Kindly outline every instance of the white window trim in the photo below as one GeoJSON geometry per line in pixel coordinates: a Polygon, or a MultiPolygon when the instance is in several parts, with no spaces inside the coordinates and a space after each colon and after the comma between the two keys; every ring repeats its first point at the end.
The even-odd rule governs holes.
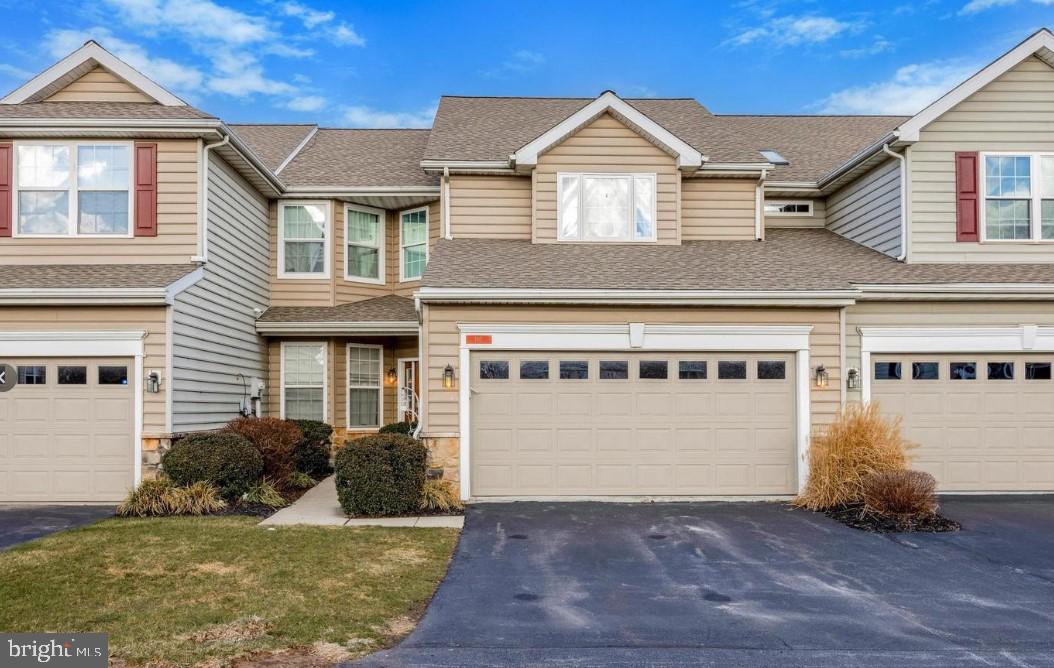
{"type": "MultiPolygon", "coordinates": [[[[386,255],[385,251],[386,241],[386,210],[348,203],[345,207],[344,218],[344,280],[352,282],[382,285],[385,284],[385,269],[386,255]],[[349,219],[348,213],[351,211],[377,215],[379,228],[377,248],[379,252],[378,262],[379,264],[378,279],[356,276],[349,274],[349,246],[353,245],[348,241],[349,219]]],[[[367,248],[374,248],[365,244],[355,243],[356,246],[367,248]]]]}
{"type": "Polygon", "coordinates": [[[994,244],[1054,244],[1054,239],[1041,239],[1042,221],[1042,199],[1054,199],[1054,195],[1044,198],[1041,191],[1042,183],[1041,158],[1046,157],[1054,158],[1054,151],[989,151],[979,153],[978,167],[979,173],[977,177],[979,205],[980,242],[994,244]],[[1030,167],[1030,235],[1028,239],[987,239],[986,203],[987,199],[1016,200],[1026,198],[1000,197],[989,198],[986,193],[986,174],[985,170],[986,158],[999,156],[1030,157],[1030,167]]]}
{"type": "Polygon", "coordinates": [[[303,341],[297,340],[295,341],[283,341],[280,345],[280,400],[279,411],[281,419],[286,419],[286,410],[285,406],[286,396],[286,348],[290,345],[300,346],[305,345],[313,345],[321,347],[323,352],[322,395],[323,410],[322,421],[328,422],[329,391],[328,382],[328,342],[324,341],[307,340],[303,341]]]}
{"type": "Polygon", "coordinates": [[[763,212],[765,217],[812,217],[814,214],[814,204],[813,200],[788,200],[765,200],[763,204],[763,212]],[[781,212],[777,211],[771,212],[766,209],[770,206],[782,206],[803,204],[807,205],[807,212],[781,212]]]}
{"type": "Polygon", "coordinates": [[[277,216],[278,248],[278,279],[304,280],[325,280],[331,278],[332,232],[333,225],[332,204],[329,200],[287,200],[278,202],[277,216]],[[284,270],[285,248],[285,237],[283,220],[285,208],[292,206],[308,206],[310,205],[320,206],[324,209],[326,217],[324,233],[324,264],[323,271],[318,273],[288,272],[284,270]]]}
{"type": "Polygon", "coordinates": [[[405,246],[403,240],[403,215],[413,213],[424,210],[425,216],[426,235],[425,248],[426,269],[430,256],[430,219],[428,206],[424,206],[405,210],[399,211],[398,221],[399,231],[399,268],[400,282],[420,281],[422,277],[407,277],[405,274],[405,246]]]}
{"type": "Polygon", "coordinates": [[[385,384],[384,363],[384,350],[383,345],[354,343],[347,343],[346,348],[346,355],[345,366],[346,370],[345,383],[347,389],[345,405],[345,426],[348,431],[357,431],[366,432],[379,430],[384,421],[384,388],[385,384]],[[353,348],[374,349],[379,350],[378,367],[378,375],[379,383],[377,387],[378,399],[378,424],[368,426],[352,425],[351,420],[350,401],[351,389],[362,389],[369,390],[374,388],[369,385],[352,385],[350,381],[350,353],[353,348]]]}
{"type": "Polygon", "coordinates": [[[471,353],[476,350],[513,351],[524,350],[554,350],[650,352],[654,351],[795,352],[797,482],[799,491],[803,490],[808,474],[807,454],[811,429],[811,377],[809,339],[813,326],[797,325],[667,325],[640,323],[587,325],[481,324],[459,324],[459,378],[458,382],[460,495],[463,500],[471,499],[471,377],[471,353]],[[488,343],[469,343],[469,334],[490,334],[488,343]]]}
{"type": "Polygon", "coordinates": [[[656,242],[658,226],[657,213],[657,173],[609,172],[558,172],[556,176],[557,182],[556,194],[557,226],[557,235],[558,241],[568,243],[642,243],[656,242]],[[630,179],[631,186],[629,207],[630,237],[625,239],[599,240],[590,240],[584,239],[584,233],[582,209],[584,205],[584,188],[580,180],[585,177],[599,177],[603,178],[622,177],[630,179]],[[563,180],[568,177],[579,177],[579,236],[575,238],[564,237],[561,232],[563,228],[562,224],[563,212],[560,204],[563,200],[562,193],[563,180]],[[653,223],[651,237],[636,237],[636,227],[633,213],[635,205],[635,185],[633,180],[637,178],[648,179],[652,182],[652,191],[651,214],[653,223]]]}
{"type": "Polygon", "coordinates": [[[75,141],[47,140],[26,140],[14,142],[12,162],[14,190],[12,194],[12,237],[17,238],[43,239],[47,238],[64,239],[74,238],[119,239],[134,237],[135,214],[135,190],[134,186],[135,170],[135,159],[134,142],[118,140],[97,140],[75,141]],[[128,231],[123,234],[79,234],[79,216],[78,150],[78,146],[125,146],[128,150],[129,161],[128,202],[128,231]],[[68,231],[64,234],[34,234],[21,232],[19,206],[19,194],[23,189],[19,180],[18,150],[19,146],[67,146],[70,150],[70,185],[66,188],[26,187],[26,191],[69,192],[68,231]]]}

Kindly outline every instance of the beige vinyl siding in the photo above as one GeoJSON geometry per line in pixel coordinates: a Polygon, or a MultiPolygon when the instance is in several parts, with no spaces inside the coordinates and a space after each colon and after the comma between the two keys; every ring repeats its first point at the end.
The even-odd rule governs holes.
{"type": "MultiPolygon", "coordinates": [[[[65,306],[30,307],[2,306],[0,310],[0,331],[118,331],[122,330],[143,331],[147,333],[144,343],[144,374],[156,369],[162,376],[161,391],[157,393],[144,392],[143,438],[166,436],[166,395],[170,381],[165,377],[166,359],[166,306],[122,307],[85,306],[81,307],[65,306]]],[[[130,376],[134,373],[134,368],[128,368],[130,376]]]]}
{"type": "Polygon", "coordinates": [[[909,262],[1031,262],[1054,262],[1054,245],[1023,242],[956,243],[954,152],[959,151],[1054,151],[1054,125],[1051,120],[1054,109],[1054,69],[1034,57],[1030,57],[960,103],[922,130],[919,141],[909,150],[909,164],[911,199],[909,219],[909,262]]]}
{"type": "Polygon", "coordinates": [[[158,199],[157,208],[158,228],[157,237],[110,238],[75,237],[65,238],[47,238],[13,237],[0,239],[0,252],[6,264],[138,264],[155,263],[172,264],[189,263],[197,253],[198,217],[198,140],[158,140],[158,199]]]}
{"type": "Polygon", "coordinates": [[[46,99],[50,102],[92,101],[101,102],[127,102],[154,103],[155,101],[113,73],[101,67],[97,67],[78,79],[72,82],[46,99]]]}
{"type": "Polygon", "coordinates": [[[264,342],[255,331],[256,315],[269,307],[269,229],[267,200],[214,152],[210,157],[209,175],[209,257],[201,280],[178,296],[173,307],[173,376],[171,383],[173,394],[173,430],[178,432],[214,429],[238,416],[238,408],[253,378],[264,378],[266,367],[264,342]]]}
{"type": "Polygon", "coordinates": [[[557,242],[557,172],[653,173],[657,175],[656,185],[657,233],[658,243],[679,244],[680,194],[681,182],[680,175],[673,157],[610,115],[604,114],[582,128],[540,157],[533,174],[534,186],[534,241],[542,243],[557,242]]]}
{"type": "MultiPolygon", "coordinates": [[[[1054,303],[1000,301],[996,302],[953,302],[949,303],[921,302],[862,302],[847,308],[846,319],[846,367],[860,369],[861,365],[859,327],[906,326],[939,327],[975,327],[1030,324],[1054,326],[1054,303]]],[[[848,392],[847,399],[853,401],[861,401],[860,389],[848,392]]],[[[861,373],[871,373],[871,369],[861,369],[861,373]]]]}
{"type": "Polygon", "coordinates": [[[449,185],[450,201],[451,233],[456,238],[482,238],[531,239],[531,176],[451,176],[449,185]]]}
{"type": "Polygon", "coordinates": [[[730,179],[685,179],[682,183],[682,241],[704,240],[756,240],[756,180],[730,179]]]}
{"type": "MultiPolygon", "coordinates": [[[[811,216],[786,216],[770,215],[766,216],[764,222],[766,229],[771,228],[821,228],[825,226],[827,219],[827,205],[824,199],[819,198],[813,199],[800,197],[800,201],[806,202],[811,201],[813,205],[813,212],[811,216]]],[[[794,201],[797,198],[780,197],[775,195],[767,196],[767,200],[794,201]]]]}
{"type": "Polygon", "coordinates": [[[894,257],[901,253],[900,235],[901,225],[900,164],[895,159],[891,159],[870,170],[846,186],[829,196],[827,200],[827,226],[831,231],[865,246],[894,257]]]}
{"type": "MultiPolygon", "coordinates": [[[[651,324],[810,325],[814,327],[810,338],[811,366],[824,365],[831,375],[828,388],[811,390],[812,424],[816,426],[828,424],[840,407],[842,374],[840,362],[839,313],[837,309],[687,308],[646,308],[510,306],[431,305],[424,306],[423,343],[427,364],[422,381],[423,403],[426,407],[423,435],[434,437],[457,435],[459,431],[459,389],[443,389],[442,372],[448,364],[459,369],[459,323],[525,323],[582,324],[643,322],[651,324]]],[[[459,377],[458,384],[466,381],[459,377]]]]}

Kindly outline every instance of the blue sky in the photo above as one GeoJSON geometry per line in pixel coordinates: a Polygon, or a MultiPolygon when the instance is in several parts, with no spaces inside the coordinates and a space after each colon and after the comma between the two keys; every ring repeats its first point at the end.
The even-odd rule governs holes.
{"type": "Polygon", "coordinates": [[[695,97],[717,113],[912,113],[1040,27],[1054,25],[1054,0],[895,0],[891,2],[745,0],[741,2],[545,2],[481,2],[461,0],[422,2],[336,2],[328,0],[78,0],[0,0],[6,19],[0,27],[0,89],[9,91],[91,37],[193,104],[231,122],[317,122],[326,126],[383,127],[428,125],[441,94],[593,96],[608,88],[626,97],[695,97]]]}

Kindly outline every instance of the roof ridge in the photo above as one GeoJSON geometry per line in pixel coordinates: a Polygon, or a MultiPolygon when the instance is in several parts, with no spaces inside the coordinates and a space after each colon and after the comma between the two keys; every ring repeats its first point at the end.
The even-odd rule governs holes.
{"type": "Polygon", "coordinates": [[[734,117],[745,118],[911,118],[911,115],[883,114],[763,114],[727,114],[713,113],[712,116],[720,118],[734,117]]]}
{"type": "Polygon", "coordinates": [[[433,128],[358,128],[336,127],[318,126],[318,130],[349,131],[376,132],[430,132],[433,128]]]}
{"type": "Polygon", "coordinates": [[[312,127],[318,125],[315,123],[270,123],[248,122],[243,122],[239,123],[228,123],[228,126],[247,126],[276,127],[280,126],[287,127],[312,127]]]}
{"type": "MultiPolygon", "coordinates": [[[[518,95],[460,95],[442,94],[441,99],[447,98],[470,99],[507,99],[530,100],[593,100],[600,96],[540,96],[518,95]]],[[[660,101],[672,101],[676,100],[693,101],[701,105],[697,98],[688,96],[670,97],[625,97],[619,96],[622,100],[645,101],[651,100],[660,101]]]]}

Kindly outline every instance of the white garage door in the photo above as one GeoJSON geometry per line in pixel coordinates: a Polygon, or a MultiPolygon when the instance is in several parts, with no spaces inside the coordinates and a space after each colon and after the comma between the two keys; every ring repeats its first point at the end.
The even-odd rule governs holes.
{"type": "Polygon", "coordinates": [[[121,500],[133,484],[134,468],[134,382],[131,359],[48,359],[0,359],[17,368],[19,384],[11,390],[0,394],[0,502],[111,502],[121,500]]]}
{"type": "Polygon", "coordinates": [[[473,496],[720,495],[784,495],[796,492],[795,372],[793,354],[604,353],[496,352],[473,352],[471,387],[471,484],[473,496]]]}
{"type": "Polygon", "coordinates": [[[942,491],[1054,491],[1054,383],[1051,372],[1054,355],[971,354],[931,355],[877,355],[872,358],[871,400],[879,402],[883,412],[903,416],[906,436],[921,446],[914,451],[916,467],[934,474],[942,491]]]}

